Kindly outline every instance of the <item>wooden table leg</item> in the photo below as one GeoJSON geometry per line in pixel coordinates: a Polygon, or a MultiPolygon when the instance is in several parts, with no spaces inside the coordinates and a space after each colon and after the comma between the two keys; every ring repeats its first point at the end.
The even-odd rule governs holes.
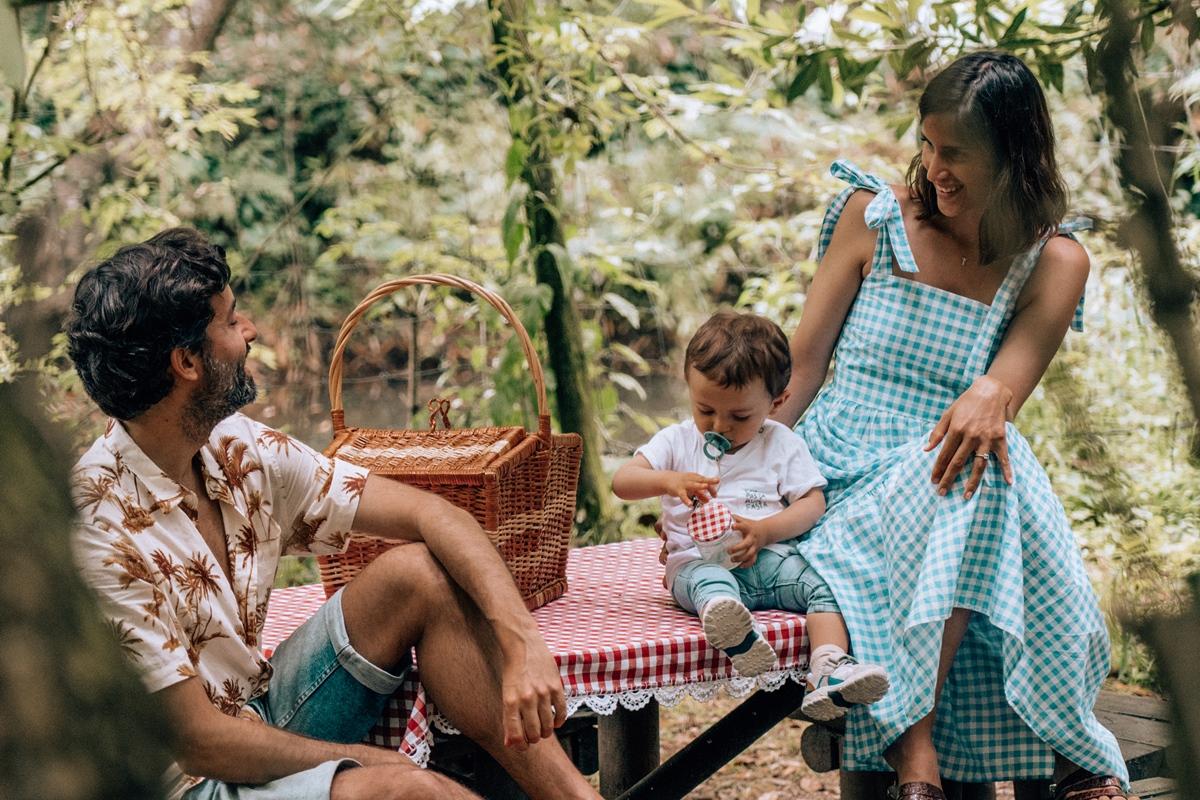
{"type": "Polygon", "coordinates": [[[622,800],[642,800],[646,798],[681,798],[698,786],[800,706],[804,691],[803,684],[788,681],[776,691],[759,690],[670,758],[667,762],[638,782],[621,796],[622,800]]]}
{"type": "Polygon", "coordinates": [[[659,764],[659,704],[653,698],[644,708],[631,710],[619,706],[613,714],[598,716],[598,743],[600,767],[600,791],[604,798],[616,798],[656,768],[659,764]]]}

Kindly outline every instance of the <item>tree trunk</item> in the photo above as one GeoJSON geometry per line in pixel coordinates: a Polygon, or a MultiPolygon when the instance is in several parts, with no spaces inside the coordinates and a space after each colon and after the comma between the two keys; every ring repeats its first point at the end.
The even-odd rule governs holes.
{"type": "Polygon", "coordinates": [[[1171,164],[1158,161],[1153,147],[1167,144],[1173,120],[1161,118],[1150,110],[1154,104],[1145,91],[1140,94],[1134,85],[1136,71],[1132,58],[1137,30],[1124,0],[1110,0],[1111,25],[1100,41],[1096,53],[1103,84],[1105,113],[1123,141],[1117,162],[1123,184],[1130,187],[1129,197],[1133,212],[1123,229],[1124,238],[1138,254],[1149,297],[1152,316],[1172,345],[1188,396],[1194,425],[1190,446],[1191,461],[1200,466],[1200,347],[1197,336],[1196,313],[1197,279],[1184,268],[1175,244],[1171,209],[1166,185],[1171,179],[1171,164]]]}
{"type": "MultiPolygon", "coordinates": [[[[520,177],[528,188],[525,207],[530,239],[529,250],[533,257],[537,281],[551,288],[552,302],[544,320],[551,369],[555,377],[555,396],[561,429],[580,434],[584,442],[578,495],[579,525],[583,541],[594,543],[601,538],[604,524],[610,519],[608,483],[601,462],[602,439],[592,403],[587,354],[583,346],[579,316],[573,300],[569,273],[557,254],[565,253],[565,238],[560,222],[559,189],[548,144],[549,134],[544,125],[533,121],[525,131],[513,131],[513,137],[524,141],[529,151],[520,177]]],[[[489,3],[497,60],[496,73],[505,91],[505,103],[515,103],[527,95],[513,60],[515,54],[529,54],[519,30],[525,15],[523,0],[489,3]]]]}
{"type": "Polygon", "coordinates": [[[0,644],[0,796],[12,800],[91,800],[162,797],[162,775],[169,761],[164,742],[165,722],[159,708],[132,671],[76,571],[67,540],[74,513],[69,500],[65,449],[47,435],[48,427],[34,412],[38,401],[13,384],[0,385],[0,473],[6,477],[0,500],[0,644]]]}

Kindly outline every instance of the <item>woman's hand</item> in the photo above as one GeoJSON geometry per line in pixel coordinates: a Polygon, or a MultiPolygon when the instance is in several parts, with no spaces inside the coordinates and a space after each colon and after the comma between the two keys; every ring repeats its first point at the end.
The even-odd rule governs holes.
{"type": "Polygon", "coordinates": [[[971,462],[971,472],[965,488],[964,499],[969,499],[977,489],[989,460],[994,457],[998,460],[1006,483],[1013,484],[1013,474],[1008,454],[1005,429],[1012,392],[998,380],[985,375],[979,377],[945,412],[931,433],[925,451],[930,451],[942,443],[942,448],[934,465],[930,480],[938,485],[937,493],[944,496],[967,463],[971,462]]]}

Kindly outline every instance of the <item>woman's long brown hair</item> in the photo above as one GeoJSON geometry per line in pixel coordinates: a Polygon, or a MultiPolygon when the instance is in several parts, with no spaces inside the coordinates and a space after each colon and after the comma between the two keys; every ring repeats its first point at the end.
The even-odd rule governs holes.
{"type": "MultiPolygon", "coordinates": [[[[1026,250],[1039,239],[1054,232],[1066,213],[1067,191],[1057,166],[1054,149],[1054,135],[1043,91],[1029,68],[1016,56],[998,51],[981,51],[957,59],[931,80],[919,100],[919,118],[945,113],[954,118],[963,134],[983,142],[990,152],[997,173],[992,198],[981,219],[979,232],[980,264],[987,264],[1026,250]]],[[[922,205],[918,219],[930,219],[939,216],[936,192],[917,153],[906,175],[911,197],[922,205]]]]}

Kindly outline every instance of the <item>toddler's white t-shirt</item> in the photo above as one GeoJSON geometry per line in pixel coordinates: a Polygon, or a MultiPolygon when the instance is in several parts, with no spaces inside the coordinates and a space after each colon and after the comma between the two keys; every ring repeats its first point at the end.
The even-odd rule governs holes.
{"type": "MultiPolygon", "coordinates": [[[[762,431],[736,453],[726,454],[715,462],[703,454],[704,438],[691,419],[664,428],[637,451],[654,469],[696,473],[720,479],[716,499],[728,506],[733,514],[752,519],[764,518],[776,514],[814,488],[824,487],[826,483],[802,438],[784,425],[772,420],[766,420],[762,431]]],[[[685,564],[701,557],[686,529],[693,508],[674,497],[664,495],[661,499],[668,554],[665,582],[670,586],[678,570],[685,564]]],[[[781,553],[789,553],[792,549],[781,542],[767,547],[781,553]]]]}

